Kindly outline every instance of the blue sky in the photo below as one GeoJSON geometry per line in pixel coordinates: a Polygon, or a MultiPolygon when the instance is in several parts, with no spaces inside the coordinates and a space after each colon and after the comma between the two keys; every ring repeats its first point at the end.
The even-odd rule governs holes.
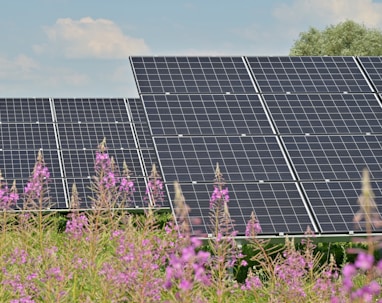
{"type": "Polygon", "coordinates": [[[17,0],[13,1],[1,0],[0,19],[0,97],[136,97],[137,93],[128,59],[131,55],[286,55],[301,31],[307,31],[311,26],[321,29],[349,18],[370,27],[382,28],[382,0],[235,0],[143,0],[139,1],[119,0],[17,0]]]}

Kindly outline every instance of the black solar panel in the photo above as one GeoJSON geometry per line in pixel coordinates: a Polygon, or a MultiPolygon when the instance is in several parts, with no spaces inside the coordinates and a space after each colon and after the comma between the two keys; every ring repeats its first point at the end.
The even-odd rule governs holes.
{"type": "MultiPolygon", "coordinates": [[[[285,233],[292,234],[305,232],[308,226],[314,229],[313,224],[307,212],[306,208],[295,183],[242,183],[240,184],[227,184],[230,198],[228,205],[231,217],[234,221],[236,229],[240,235],[244,235],[247,222],[249,221],[252,211],[256,214],[262,229],[262,234],[274,234],[285,233]]],[[[189,215],[189,223],[194,234],[198,232],[206,234],[211,233],[209,217],[210,209],[210,200],[213,189],[213,184],[181,184],[181,188],[187,205],[191,208],[189,215]]],[[[171,198],[175,197],[172,185],[167,185],[171,198]]]]}
{"type": "Polygon", "coordinates": [[[14,98],[9,99],[0,99],[0,123],[34,123],[39,122],[43,123],[48,122],[53,122],[49,99],[45,98],[14,98]]]}
{"type": "Polygon", "coordinates": [[[293,179],[279,145],[276,137],[257,137],[243,136],[241,137],[154,137],[154,142],[156,146],[163,175],[165,182],[171,182],[177,180],[180,182],[189,182],[193,181],[204,182],[209,182],[213,180],[216,164],[218,162],[227,181],[233,181],[248,182],[261,180],[274,181],[288,181],[293,179]]]}
{"type": "Polygon", "coordinates": [[[380,57],[359,57],[358,59],[362,65],[365,71],[371,80],[377,92],[382,92],[382,72],[381,74],[382,66],[382,58],[380,57]]]}
{"type": "MultiPolygon", "coordinates": [[[[63,150],[62,153],[63,161],[63,165],[65,172],[65,178],[87,178],[95,175],[95,162],[95,150],[63,150]]],[[[143,174],[137,150],[110,150],[109,148],[108,152],[109,156],[114,158],[116,163],[121,170],[123,166],[123,161],[125,161],[132,173],[132,177],[142,177],[143,174]]]]}
{"type": "Polygon", "coordinates": [[[130,123],[82,123],[78,124],[58,123],[58,128],[60,137],[61,147],[63,149],[97,149],[99,143],[106,137],[106,144],[109,149],[134,149],[136,147],[130,123]]]}
{"type": "Polygon", "coordinates": [[[93,122],[129,122],[129,118],[128,113],[124,99],[120,98],[99,98],[93,99],[83,98],[77,98],[75,99],[54,99],[54,105],[56,113],[57,122],[71,123],[86,122],[92,123],[93,122]]]}
{"type": "Polygon", "coordinates": [[[238,94],[244,93],[248,94],[252,94],[256,92],[245,64],[241,57],[131,57],[131,62],[138,86],[139,92],[143,94],[173,93],[178,94],[201,94],[205,93],[218,94],[223,94],[227,93],[238,94]]]}
{"type": "Polygon", "coordinates": [[[0,149],[5,150],[24,150],[28,149],[37,150],[42,148],[45,149],[57,149],[56,137],[54,132],[53,123],[48,124],[46,123],[32,124],[28,123],[24,124],[5,124],[1,123],[0,126],[0,149]]]}
{"type": "MultiPolygon", "coordinates": [[[[320,227],[323,233],[334,233],[354,231],[355,232],[366,232],[364,221],[363,219],[360,223],[355,223],[353,220],[356,213],[360,210],[360,206],[357,202],[361,192],[361,182],[351,182],[315,182],[314,183],[306,182],[302,183],[303,188],[309,200],[320,227]]],[[[378,218],[382,212],[382,185],[381,181],[377,181],[371,183],[375,196],[374,200],[377,205],[379,213],[375,214],[378,218]]],[[[382,227],[372,224],[373,231],[382,231],[382,227]]]]}
{"type": "MultiPolygon", "coordinates": [[[[62,210],[67,208],[65,196],[64,184],[62,179],[49,179],[48,183],[47,192],[43,194],[45,198],[49,197],[49,201],[44,201],[43,207],[45,208],[49,207],[51,209],[58,209],[62,210]]],[[[24,189],[29,181],[28,179],[16,179],[16,185],[17,191],[20,197],[14,209],[23,209],[23,203],[24,199],[23,192],[24,194],[24,189]]],[[[9,189],[11,188],[14,180],[12,179],[2,180],[7,183],[9,189]]]]}
{"type": "MultiPolygon", "coordinates": [[[[36,150],[0,150],[0,166],[2,174],[5,179],[28,179],[32,173],[37,159],[38,151],[36,150]]],[[[62,178],[60,167],[59,159],[57,150],[43,150],[43,155],[46,165],[49,169],[51,178],[62,178]]]]}
{"type": "Polygon", "coordinates": [[[286,149],[292,161],[294,167],[300,180],[323,180],[327,179],[334,180],[361,180],[362,170],[366,167],[368,168],[372,179],[382,179],[382,136],[372,135],[348,135],[346,136],[283,136],[282,139],[285,143],[286,149]]]}
{"type": "Polygon", "coordinates": [[[266,93],[324,93],[361,92],[366,93],[372,91],[365,78],[353,57],[307,57],[247,57],[248,62],[261,92],[266,93]]]}
{"type": "Polygon", "coordinates": [[[145,106],[153,135],[175,135],[179,134],[190,135],[230,135],[251,134],[255,135],[262,134],[273,134],[271,127],[261,103],[258,95],[202,95],[195,94],[191,95],[141,95],[145,106]]]}
{"type": "Polygon", "coordinates": [[[303,134],[307,133],[316,134],[337,134],[382,133],[382,108],[375,94],[286,94],[269,95],[265,94],[263,96],[272,118],[277,127],[278,132],[282,134],[303,134]]]}
{"type": "Polygon", "coordinates": [[[133,126],[136,132],[138,144],[139,148],[146,149],[154,149],[153,141],[146,116],[142,101],[139,99],[128,99],[129,106],[131,111],[133,126]]]}
{"type": "MultiPolygon", "coordinates": [[[[70,178],[67,180],[70,196],[72,188],[74,182],[77,188],[78,194],[80,201],[80,208],[87,209],[91,209],[93,205],[93,202],[96,196],[92,188],[92,178],[70,178]]],[[[130,201],[126,203],[122,203],[121,196],[118,200],[116,207],[133,208],[143,208],[148,206],[146,199],[145,201],[146,181],[144,178],[134,178],[134,186],[136,191],[130,201]]],[[[167,199],[164,203],[163,207],[169,207],[167,199]]]]}

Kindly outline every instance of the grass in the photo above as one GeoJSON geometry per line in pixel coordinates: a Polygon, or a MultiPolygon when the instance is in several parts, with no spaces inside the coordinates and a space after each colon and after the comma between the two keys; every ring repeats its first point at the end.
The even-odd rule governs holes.
{"type": "MultiPolygon", "coordinates": [[[[115,209],[121,203],[127,203],[134,190],[134,183],[125,164],[121,176],[117,175],[116,163],[108,155],[104,141],[95,155],[95,175],[92,188],[95,194],[93,211],[79,212],[79,200],[75,185],[72,190],[71,209],[66,218],[52,212],[43,213],[50,201],[46,194],[49,183],[49,172],[40,153],[26,189],[20,196],[0,179],[0,201],[3,211],[0,218],[0,269],[0,302],[25,303],[46,302],[244,302],[381,302],[381,287],[382,263],[373,257],[379,243],[370,235],[363,249],[355,245],[353,261],[344,258],[340,265],[333,255],[323,255],[314,242],[314,234],[308,229],[303,242],[297,245],[292,239],[286,239],[285,243],[276,245],[257,237],[261,230],[261,224],[253,213],[247,226],[246,235],[249,241],[243,248],[235,242],[236,231],[229,213],[229,195],[218,166],[210,203],[211,231],[213,235],[206,245],[191,234],[188,219],[189,210],[179,185],[175,184],[176,195],[174,200],[177,222],[156,213],[156,202],[163,197],[163,184],[154,166],[147,191],[147,209],[144,214],[138,215],[115,209]],[[13,205],[21,199],[24,205],[23,211],[15,213],[13,205]]],[[[366,171],[363,192],[360,198],[360,210],[355,220],[365,220],[368,228],[379,223],[379,218],[370,216],[376,209],[366,171]]]]}

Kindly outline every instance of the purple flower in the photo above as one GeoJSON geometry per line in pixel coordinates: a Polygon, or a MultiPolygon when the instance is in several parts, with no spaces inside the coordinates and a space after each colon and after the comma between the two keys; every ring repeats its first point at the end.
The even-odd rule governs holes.
{"type": "Polygon", "coordinates": [[[374,256],[369,254],[365,252],[360,252],[362,253],[359,253],[355,262],[354,265],[358,268],[366,271],[367,270],[371,269],[374,263],[374,256]]]}
{"type": "Polygon", "coordinates": [[[246,237],[253,237],[262,232],[262,229],[258,220],[253,211],[251,214],[251,217],[247,224],[245,234],[246,237]]]}

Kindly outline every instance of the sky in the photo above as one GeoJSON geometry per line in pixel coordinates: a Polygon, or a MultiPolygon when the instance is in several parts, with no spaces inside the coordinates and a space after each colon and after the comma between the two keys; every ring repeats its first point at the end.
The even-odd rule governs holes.
{"type": "Polygon", "coordinates": [[[382,29],[382,0],[182,0],[4,0],[0,0],[0,97],[122,97],[129,98],[138,96],[129,61],[129,56],[223,56],[259,56],[288,55],[291,48],[301,32],[307,31],[311,27],[321,29],[348,19],[361,23],[369,27],[382,29]]]}

